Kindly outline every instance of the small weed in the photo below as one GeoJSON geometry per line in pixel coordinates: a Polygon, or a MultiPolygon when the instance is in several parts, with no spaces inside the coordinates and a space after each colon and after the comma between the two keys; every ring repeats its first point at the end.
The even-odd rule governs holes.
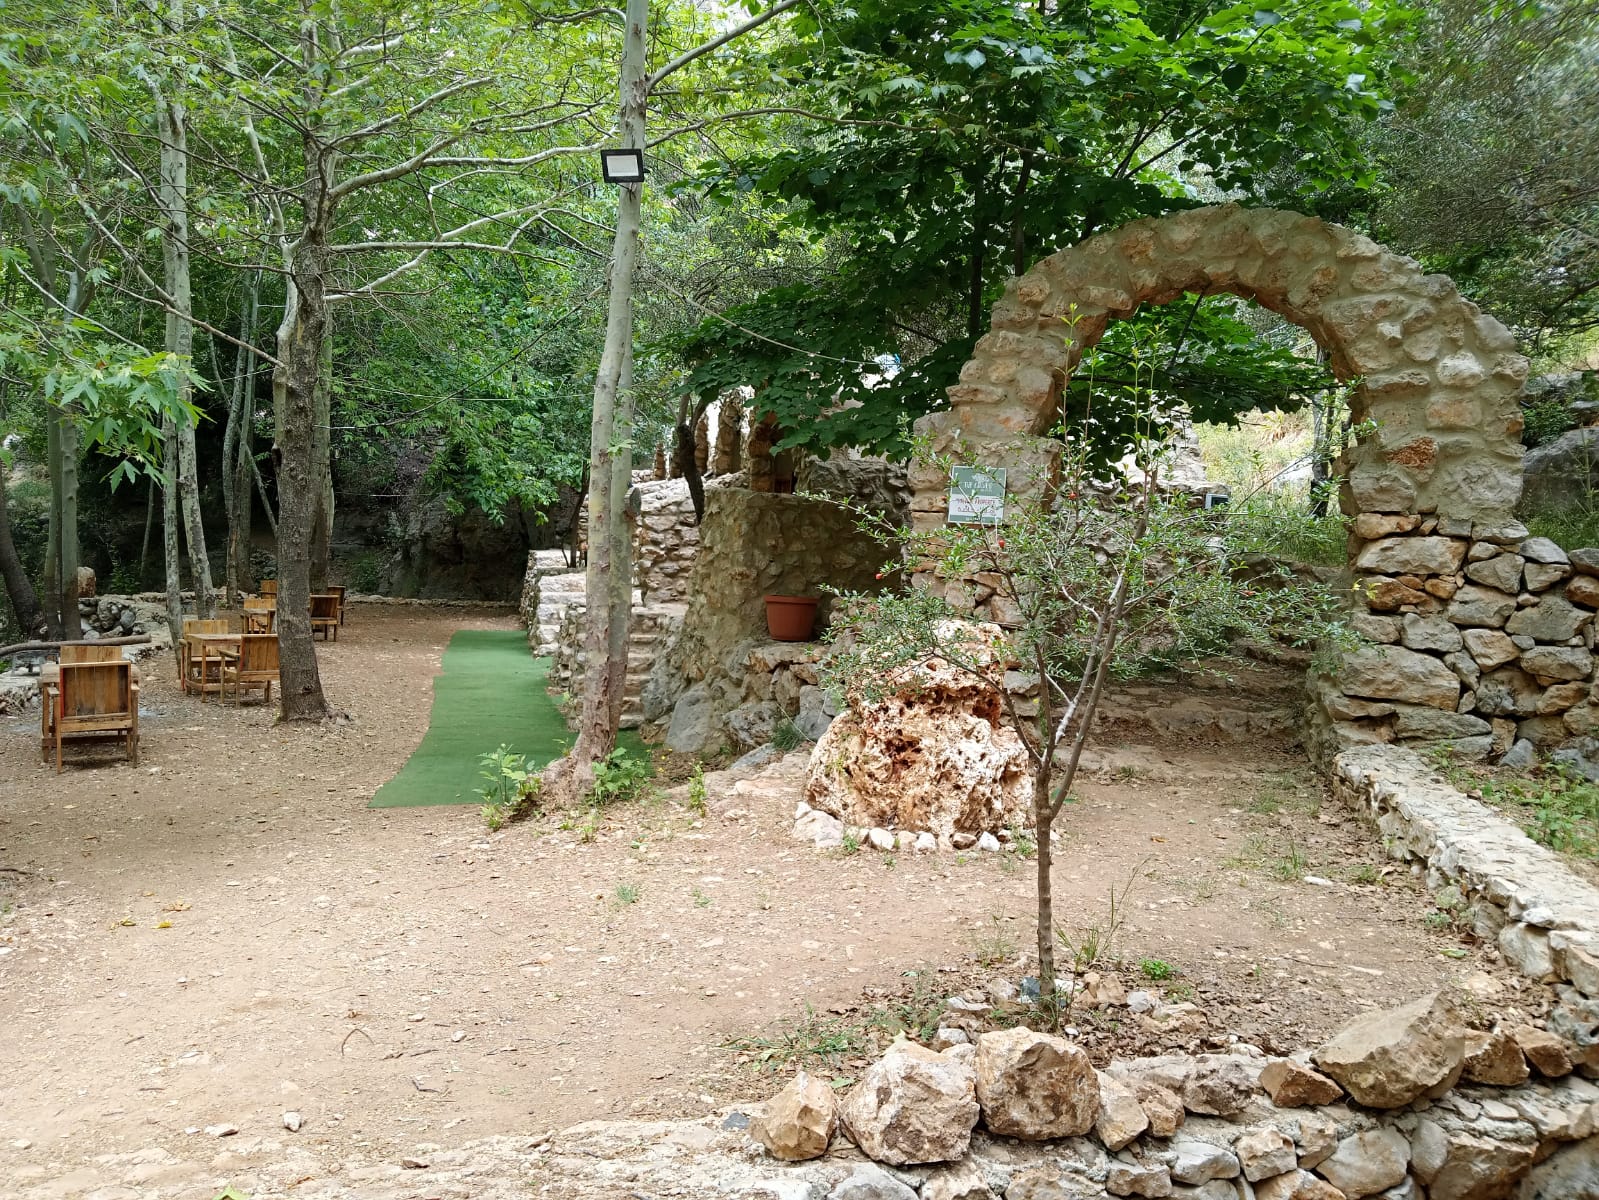
{"type": "Polygon", "coordinates": [[[1179,981],[1168,984],[1165,989],[1166,996],[1171,1001],[1180,1003],[1194,1001],[1198,995],[1197,990],[1193,984],[1183,981],[1179,981]]]}
{"type": "Polygon", "coordinates": [[[1430,931],[1438,933],[1445,933],[1453,931],[1455,919],[1453,914],[1442,909],[1435,909],[1425,915],[1423,919],[1424,926],[1430,931]]]}
{"type": "Polygon", "coordinates": [[[1114,942],[1125,921],[1126,902],[1136,880],[1146,864],[1141,862],[1119,892],[1113,884],[1108,893],[1107,921],[1079,927],[1074,931],[1056,928],[1056,937],[1069,954],[1071,969],[1079,973],[1089,970],[1102,960],[1108,959],[1114,942]]]}
{"type": "Polygon", "coordinates": [[[696,763],[693,774],[689,782],[687,797],[687,806],[690,812],[697,816],[703,817],[707,811],[707,795],[704,775],[703,764],[696,763]]]}
{"type": "Polygon", "coordinates": [[[1599,787],[1561,764],[1549,764],[1536,776],[1480,781],[1479,793],[1485,801],[1515,817],[1530,837],[1552,849],[1586,857],[1599,856],[1599,787]]]}
{"type": "Polygon", "coordinates": [[[1289,923],[1288,915],[1278,900],[1274,899],[1269,899],[1261,902],[1258,906],[1266,915],[1271,926],[1275,929],[1285,929],[1289,923]]]}
{"type": "Polygon", "coordinates": [[[1162,959],[1156,958],[1146,958],[1139,961],[1139,970],[1146,979],[1156,982],[1161,982],[1173,979],[1178,973],[1178,969],[1172,964],[1162,959]]]}
{"type": "Polygon", "coordinates": [[[851,829],[846,829],[843,834],[839,850],[840,854],[848,856],[859,853],[863,844],[858,831],[851,829]]]}
{"type": "Polygon", "coordinates": [[[1216,896],[1216,882],[1211,876],[1203,876],[1194,884],[1194,893],[1196,900],[1203,902],[1211,900],[1216,896]]]}
{"type": "Polygon", "coordinates": [[[1251,802],[1248,807],[1249,812],[1260,815],[1268,815],[1278,813],[1282,809],[1284,801],[1281,795],[1272,789],[1262,789],[1251,802]]]}
{"type": "Polygon", "coordinates": [[[619,883],[615,889],[614,896],[617,903],[622,906],[632,905],[638,901],[641,893],[637,885],[629,883],[619,883]]]}
{"type": "Polygon", "coordinates": [[[712,902],[712,898],[698,887],[692,889],[693,904],[697,908],[707,908],[711,906],[712,902]]]}
{"type": "Polygon", "coordinates": [[[792,719],[786,717],[781,719],[774,725],[771,737],[771,744],[778,750],[786,753],[795,749],[807,740],[792,719]]]}
{"type": "Polygon", "coordinates": [[[896,856],[891,853],[885,852],[881,856],[882,863],[885,869],[893,870],[897,864],[896,856]]]}
{"type": "Polygon", "coordinates": [[[1309,867],[1308,861],[1298,848],[1291,834],[1288,840],[1288,852],[1275,858],[1270,863],[1271,874],[1276,878],[1285,882],[1296,882],[1303,878],[1309,867]]]}
{"type": "Polygon", "coordinates": [[[1349,876],[1351,882],[1358,885],[1373,886],[1381,885],[1384,880],[1381,868],[1375,864],[1369,863],[1357,864],[1349,876]]]}
{"type": "Polygon", "coordinates": [[[502,744],[494,751],[479,755],[480,777],[486,782],[478,791],[484,802],[479,811],[488,830],[495,831],[530,814],[536,806],[540,782],[538,774],[527,769],[526,755],[512,753],[508,745],[502,744]]]}
{"type": "Polygon", "coordinates": [[[1145,774],[1144,770],[1132,764],[1126,764],[1116,768],[1111,775],[1113,782],[1124,783],[1136,781],[1145,774]]]}
{"type": "Polygon", "coordinates": [[[649,760],[632,757],[624,747],[617,747],[594,767],[594,783],[589,798],[591,804],[596,807],[627,802],[636,799],[646,786],[651,773],[649,760]]]}
{"type": "Polygon", "coordinates": [[[763,1073],[787,1074],[791,1068],[821,1064],[837,1070],[844,1058],[866,1054],[870,1050],[862,1031],[837,1018],[818,1016],[808,1003],[803,1017],[789,1026],[770,1035],[730,1040],[723,1044],[725,1048],[750,1056],[752,1063],[763,1073]]]}
{"type": "Polygon", "coordinates": [[[1003,927],[1004,918],[996,914],[990,917],[988,930],[968,930],[967,941],[973,957],[983,967],[993,967],[1010,960],[1017,952],[1017,944],[1003,927]]]}
{"type": "Polygon", "coordinates": [[[1037,843],[1030,831],[1017,827],[1010,827],[1008,831],[1008,851],[1021,859],[1032,859],[1037,853],[1037,843]]]}

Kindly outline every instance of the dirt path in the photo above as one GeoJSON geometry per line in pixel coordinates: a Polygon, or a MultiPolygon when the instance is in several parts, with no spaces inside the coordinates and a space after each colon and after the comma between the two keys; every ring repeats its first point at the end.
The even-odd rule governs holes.
{"type": "MultiPolygon", "coordinates": [[[[421,739],[440,654],[454,629],[510,623],[447,611],[359,606],[339,643],[318,649],[330,697],[352,720],[320,730],[277,729],[261,705],[234,711],[179,695],[167,663],[147,666],[144,756],[137,770],[105,758],[57,777],[36,756],[36,717],[0,721],[0,865],[23,873],[0,873],[0,1078],[0,1182],[65,1180],[98,1155],[155,1146],[193,1157],[207,1126],[234,1125],[246,1136],[290,1137],[329,1166],[390,1159],[414,1145],[549,1128],[601,1115],[698,1113],[718,1098],[768,1086],[748,1079],[719,1046],[726,1038],[900,985],[907,969],[966,958],[985,938],[1027,944],[1032,864],[1013,855],[929,856],[819,853],[788,839],[796,785],[781,776],[712,799],[704,818],[659,798],[613,814],[592,842],[552,820],[487,836],[473,807],[369,811],[363,806],[421,739]],[[284,1110],[304,1115],[299,1135],[283,1133],[284,1110]]],[[[1326,1029],[1357,1008],[1413,994],[1460,966],[1420,921],[1427,907],[1408,878],[1374,885],[1377,846],[1350,818],[1321,812],[1303,760],[1266,750],[1118,750],[1062,820],[1067,833],[1056,885],[1063,924],[1095,923],[1110,886],[1138,878],[1119,953],[1167,960],[1254,1035],[1326,1029]],[[1328,876],[1327,887],[1299,881],[1302,870],[1328,876]]]]}

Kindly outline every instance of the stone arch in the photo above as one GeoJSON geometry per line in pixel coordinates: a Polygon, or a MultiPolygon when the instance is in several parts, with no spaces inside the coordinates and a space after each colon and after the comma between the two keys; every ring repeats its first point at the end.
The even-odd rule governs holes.
{"type": "MultiPolygon", "coordinates": [[[[1353,400],[1356,420],[1375,419],[1376,430],[1346,455],[1344,508],[1351,513],[1434,515],[1441,530],[1462,537],[1508,524],[1521,490],[1520,394],[1529,366],[1506,327],[1460,296],[1449,277],[1424,273],[1418,264],[1349,229],[1295,212],[1222,205],[1137,221],[1058,252],[1009,283],[950,396],[953,407],[917,422],[937,452],[963,452],[981,465],[1007,468],[1011,490],[1023,494],[1047,477],[1056,451],[1044,436],[1056,419],[1062,388],[1084,352],[1099,340],[1111,320],[1131,316],[1141,305],[1166,303],[1189,291],[1230,292],[1259,303],[1309,331],[1326,353],[1338,379],[1362,378],[1353,400]]],[[[942,473],[924,467],[912,471],[913,519],[919,529],[943,526],[948,484],[942,473]]]]}

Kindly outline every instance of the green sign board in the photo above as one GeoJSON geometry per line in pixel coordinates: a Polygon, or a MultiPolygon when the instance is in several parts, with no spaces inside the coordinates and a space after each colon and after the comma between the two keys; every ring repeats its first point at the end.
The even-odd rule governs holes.
{"type": "Polygon", "coordinates": [[[969,524],[998,525],[1003,521],[1006,471],[1002,468],[985,468],[966,466],[953,467],[948,505],[948,521],[952,524],[969,524]]]}

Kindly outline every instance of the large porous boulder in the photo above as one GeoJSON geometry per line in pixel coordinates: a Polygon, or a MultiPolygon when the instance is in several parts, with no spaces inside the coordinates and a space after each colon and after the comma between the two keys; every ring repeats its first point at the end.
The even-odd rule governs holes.
{"type": "Polygon", "coordinates": [[[1430,655],[1393,645],[1362,646],[1346,657],[1339,671],[1339,683],[1347,694],[1370,699],[1393,700],[1427,706],[1454,712],[1460,696],[1460,681],[1454,672],[1439,659],[1430,655]]]}
{"type": "Polygon", "coordinates": [[[844,1100],[840,1112],[843,1128],[865,1154],[878,1161],[899,1165],[955,1161],[965,1156],[979,1114],[974,1071],[964,1062],[908,1042],[898,1042],[877,1062],[870,1066],[844,1100]]]}
{"type": "Polygon", "coordinates": [[[1550,441],[1529,450],[1523,459],[1524,482],[1524,502],[1530,507],[1541,510],[1576,508],[1594,487],[1599,487],[1599,428],[1589,427],[1569,431],[1550,441]]]}
{"type": "Polygon", "coordinates": [[[799,1161],[819,1157],[826,1152],[838,1122],[838,1104],[832,1086],[802,1071],[767,1103],[764,1113],[750,1124],[750,1132],[774,1157],[789,1161],[799,1161]]]}
{"type": "MultiPolygon", "coordinates": [[[[976,835],[1031,825],[1031,786],[1028,755],[1018,733],[1003,722],[1002,704],[996,691],[943,657],[933,656],[898,670],[880,693],[851,690],[845,710],[833,721],[811,755],[805,798],[812,806],[855,826],[931,833],[948,849],[957,834],[976,835]]],[[[1001,633],[996,626],[950,622],[941,641],[960,643],[961,653],[1003,675],[1003,664],[994,648],[1001,633]]]]}
{"type": "Polygon", "coordinates": [[[1083,1135],[1093,1128],[1101,1109],[1100,1081],[1086,1054],[1071,1042],[1022,1027],[985,1033],[978,1039],[976,1059],[976,1092],[986,1126],[992,1133],[1032,1140],[1042,1140],[1083,1135]]]}
{"type": "Polygon", "coordinates": [[[1371,1013],[1354,1020],[1314,1052],[1313,1059],[1318,1068],[1340,1084],[1358,1103],[1377,1108],[1399,1108],[1441,1088],[1446,1089],[1459,1077],[1465,1054],[1464,1032],[1445,996],[1432,992],[1411,1003],[1398,1008],[1371,1013]]]}

